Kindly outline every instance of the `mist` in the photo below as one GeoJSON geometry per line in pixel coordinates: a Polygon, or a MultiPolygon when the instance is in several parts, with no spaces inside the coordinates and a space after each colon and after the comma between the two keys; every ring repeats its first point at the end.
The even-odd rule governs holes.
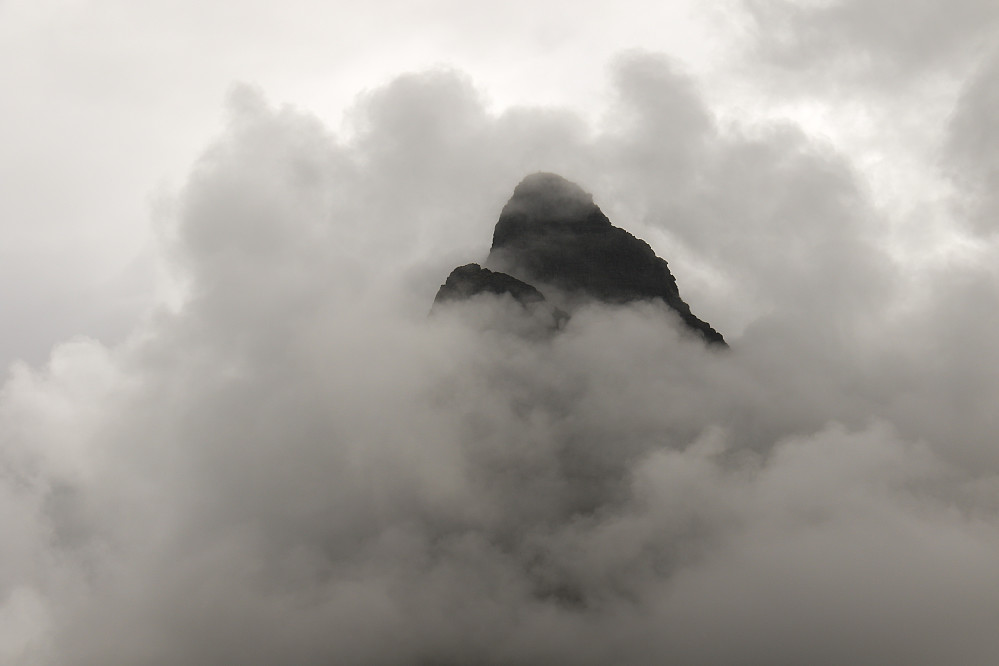
{"type": "Polygon", "coordinates": [[[999,655],[999,456],[995,407],[999,402],[999,265],[987,184],[995,175],[990,156],[969,138],[991,102],[988,77],[973,78],[945,132],[939,176],[953,183],[952,199],[926,203],[951,212],[959,258],[907,259],[892,248],[898,234],[849,156],[787,121],[720,124],[696,81],[665,56],[631,52],[613,63],[602,121],[568,108],[514,107],[496,113],[468,75],[447,68],[404,74],[357,97],[344,130],[244,85],[229,94],[227,128],[202,154],[182,188],[162,206],[159,250],[183,291],[179,304],[152,304],[144,321],[118,346],[80,337],[55,347],[45,367],[13,365],[0,394],[0,662],[26,665],[319,664],[992,664],[999,655]],[[542,169],[578,182],[616,224],[647,240],[669,261],[685,300],[728,339],[732,349],[716,351],[681,333],[669,310],[649,304],[587,307],[552,338],[528,338],[494,324],[503,299],[482,297],[440,316],[427,317],[434,294],[452,266],[486,255],[497,214],[522,176],[542,169]]]}

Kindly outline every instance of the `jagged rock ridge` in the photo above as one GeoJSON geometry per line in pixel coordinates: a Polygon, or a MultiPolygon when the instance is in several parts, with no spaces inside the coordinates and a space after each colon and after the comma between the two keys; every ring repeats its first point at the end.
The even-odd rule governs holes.
{"type": "Polygon", "coordinates": [[[713,344],[725,345],[723,337],[711,326],[694,315],[682,299],[666,261],[656,255],[648,243],[613,225],[593,201],[592,196],[577,185],[555,174],[535,173],[525,178],[515,189],[512,197],[503,209],[494,230],[492,246],[484,269],[473,263],[454,270],[438,293],[435,304],[484,292],[500,294],[508,293],[523,305],[547,298],[568,312],[588,300],[619,304],[640,300],[661,300],[676,312],[688,328],[713,344]]]}
{"type": "Polygon", "coordinates": [[[509,294],[520,304],[526,306],[544,301],[544,296],[533,286],[504,273],[482,268],[479,264],[471,263],[454,269],[440,288],[434,302],[441,303],[466,299],[481,293],[490,293],[498,295],[509,294]]]}

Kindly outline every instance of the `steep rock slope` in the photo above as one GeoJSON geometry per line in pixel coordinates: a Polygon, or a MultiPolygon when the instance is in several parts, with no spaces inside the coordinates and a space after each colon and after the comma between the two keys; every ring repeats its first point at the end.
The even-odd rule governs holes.
{"type": "Polygon", "coordinates": [[[435,303],[481,292],[507,293],[526,306],[524,298],[537,299],[526,287],[534,288],[538,296],[547,298],[569,313],[583,303],[594,300],[616,304],[645,300],[660,300],[676,312],[687,328],[711,344],[726,345],[722,335],[707,323],[695,316],[682,298],[666,261],[656,255],[648,243],[613,225],[593,200],[592,196],[577,185],[555,174],[536,173],[526,177],[515,189],[513,195],[503,209],[494,230],[492,246],[484,269],[472,264],[481,272],[470,271],[468,265],[454,270],[438,293],[435,303]],[[456,284],[466,285],[456,291],[456,284]]]}

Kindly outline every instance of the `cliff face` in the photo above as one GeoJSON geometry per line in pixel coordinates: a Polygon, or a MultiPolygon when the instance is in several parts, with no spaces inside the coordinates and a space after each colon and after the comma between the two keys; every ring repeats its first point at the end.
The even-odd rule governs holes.
{"type": "MultiPolygon", "coordinates": [[[[694,315],[682,299],[666,261],[658,257],[646,242],[613,225],[593,201],[592,196],[577,185],[555,174],[537,173],[525,178],[515,189],[512,197],[503,209],[494,230],[493,241],[483,274],[472,279],[476,286],[463,289],[469,295],[482,292],[509,293],[522,305],[526,287],[533,287],[538,294],[555,301],[570,313],[578,305],[593,300],[617,304],[641,300],[661,300],[676,312],[687,327],[711,344],[725,345],[723,337],[711,326],[694,315]],[[501,275],[514,281],[505,281],[501,275]]],[[[467,266],[455,270],[438,294],[434,304],[454,298],[455,290],[447,284],[469,271],[467,266]]]]}

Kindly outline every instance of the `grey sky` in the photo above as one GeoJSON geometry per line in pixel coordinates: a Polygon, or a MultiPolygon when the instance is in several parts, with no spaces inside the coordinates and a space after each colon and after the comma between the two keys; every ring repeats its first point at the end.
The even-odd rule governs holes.
{"type": "Polygon", "coordinates": [[[673,3],[495,3],[472,9],[457,3],[369,3],[367,10],[301,0],[276,8],[266,3],[9,2],[0,4],[0,67],[19,92],[0,105],[1,159],[2,349],[10,364],[0,403],[0,662],[27,666],[209,663],[380,664],[993,664],[999,656],[999,429],[999,301],[995,89],[992,3],[858,3],[728,2],[711,14],[673,3]],[[668,260],[685,299],[733,345],[721,355],[679,336],[668,313],[651,306],[585,309],[554,341],[528,341],[488,325],[500,305],[486,299],[450,316],[426,318],[433,294],[452,266],[485,257],[498,212],[521,176],[553,170],[581,184],[615,223],[646,239],[668,260]]]}
{"type": "Polygon", "coordinates": [[[154,2],[21,0],[0,5],[0,72],[9,90],[0,106],[0,138],[5,148],[0,163],[0,241],[4,308],[19,322],[18,332],[5,332],[0,340],[0,364],[22,356],[40,363],[53,343],[80,332],[120,339],[140,310],[157,277],[144,268],[151,260],[150,208],[161,194],[179,187],[191,162],[219,126],[221,102],[232,85],[243,82],[264,87],[275,100],[313,109],[335,128],[355,95],[400,73],[446,63],[467,69],[498,104],[582,102],[582,108],[595,104],[607,59],[618,50],[635,47],[660,48],[702,59],[714,40],[700,39],[701,25],[686,16],[691,2],[619,4],[613,9],[598,3],[527,3],[391,2],[353,3],[300,0],[279,5],[262,2],[154,2]]]}

